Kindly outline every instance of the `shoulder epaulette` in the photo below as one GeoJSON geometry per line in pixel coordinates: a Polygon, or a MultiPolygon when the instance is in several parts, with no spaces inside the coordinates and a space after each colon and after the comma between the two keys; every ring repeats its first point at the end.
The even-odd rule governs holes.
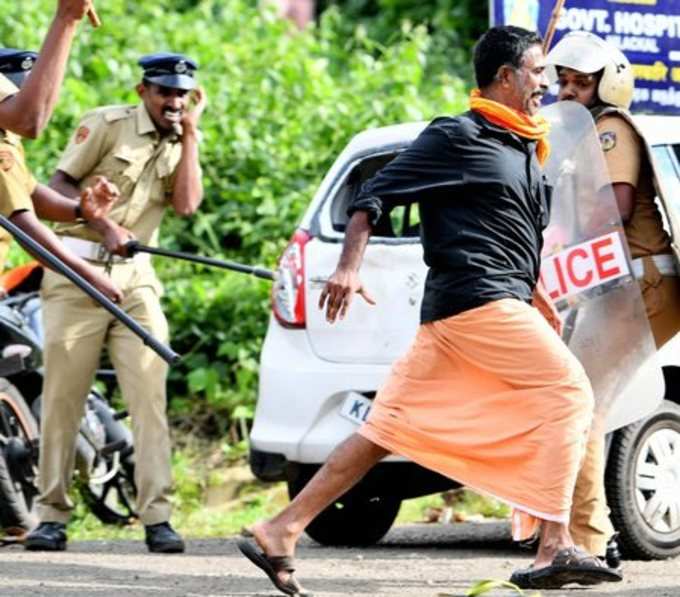
{"type": "Polygon", "coordinates": [[[98,120],[103,120],[107,123],[110,123],[127,118],[132,115],[135,106],[104,106],[89,111],[82,116],[81,122],[90,122],[98,120]]]}
{"type": "Polygon", "coordinates": [[[106,106],[93,109],[84,114],[81,119],[82,122],[103,119],[106,123],[110,123],[130,117],[134,112],[135,106],[127,106],[123,105],[106,106]]]}
{"type": "Polygon", "coordinates": [[[128,118],[132,116],[134,112],[134,106],[115,106],[113,107],[109,107],[104,109],[103,115],[104,119],[107,123],[111,123],[128,118]]]}
{"type": "Polygon", "coordinates": [[[593,117],[596,122],[605,117],[615,115],[621,116],[624,120],[629,121],[631,120],[631,116],[630,112],[617,107],[611,106],[598,106],[590,110],[593,117]]]}

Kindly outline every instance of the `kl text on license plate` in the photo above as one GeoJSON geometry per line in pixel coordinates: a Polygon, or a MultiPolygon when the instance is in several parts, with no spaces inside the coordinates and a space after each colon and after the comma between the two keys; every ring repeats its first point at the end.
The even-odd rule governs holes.
{"type": "Polygon", "coordinates": [[[340,415],[345,418],[359,425],[365,422],[371,409],[372,401],[359,394],[351,393],[344,400],[340,410],[340,415]]]}

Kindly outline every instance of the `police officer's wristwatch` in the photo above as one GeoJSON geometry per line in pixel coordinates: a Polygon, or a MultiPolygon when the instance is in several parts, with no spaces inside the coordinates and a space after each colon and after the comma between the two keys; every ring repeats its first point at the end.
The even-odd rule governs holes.
{"type": "Polygon", "coordinates": [[[79,202],[78,201],[75,205],[74,209],[75,217],[75,221],[78,223],[84,224],[88,222],[87,221],[83,216],[81,206],[79,202]]]}

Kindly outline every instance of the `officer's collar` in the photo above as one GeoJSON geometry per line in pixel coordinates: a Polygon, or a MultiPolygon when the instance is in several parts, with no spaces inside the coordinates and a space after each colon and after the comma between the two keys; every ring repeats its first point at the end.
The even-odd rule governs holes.
{"type": "Polygon", "coordinates": [[[137,133],[141,135],[158,132],[155,125],[144,104],[140,103],[137,107],[136,121],[137,129],[137,133]]]}
{"type": "MultiPolygon", "coordinates": [[[[137,107],[136,121],[137,131],[138,135],[153,134],[160,135],[148,111],[143,103],[139,103],[137,107]]],[[[166,137],[171,140],[181,137],[181,125],[179,133],[169,133],[166,137]]]]}

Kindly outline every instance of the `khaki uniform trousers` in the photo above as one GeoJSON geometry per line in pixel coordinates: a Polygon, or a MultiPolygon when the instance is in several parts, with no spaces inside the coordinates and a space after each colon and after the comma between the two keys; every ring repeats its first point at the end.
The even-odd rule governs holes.
{"type": "MultiPolygon", "coordinates": [[[[604,485],[605,462],[605,440],[601,433],[592,433],[586,448],[586,454],[576,482],[572,505],[570,531],[575,544],[590,553],[601,556],[605,555],[607,542],[615,531],[610,521],[604,485]]],[[[659,348],[680,330],[680,277],[661,277],[654,267],[645,267],[645,277],[639,282],[656,345],[659,348]]]]}
{"type": "MultiPolygon", "coordinates": [[[[166,363],[134,334],[107,311],[65,278],[46,270],[41,291],[45,332],[45,377],[42,402],[41,440],[40,444],[39,509],[41,522],[67,522],[74,506],[68,495],[74,469],[76,441],[87,395],[99,364],[102,347],[106,344],[124,400],[131,416],[135,459],[135,480],[138,491],[137,506],[142,524],[147,525],[168,521],[170,517],[169,495],[171,490],[170,442],[166,413],[166,363]]],[[[121,308],[161,341],[166,341],[168,336],[167,323],[159,302],[160,286],[149,261],[130,260],[112,265],[110,276],[124,293],[121,308]]]]}

